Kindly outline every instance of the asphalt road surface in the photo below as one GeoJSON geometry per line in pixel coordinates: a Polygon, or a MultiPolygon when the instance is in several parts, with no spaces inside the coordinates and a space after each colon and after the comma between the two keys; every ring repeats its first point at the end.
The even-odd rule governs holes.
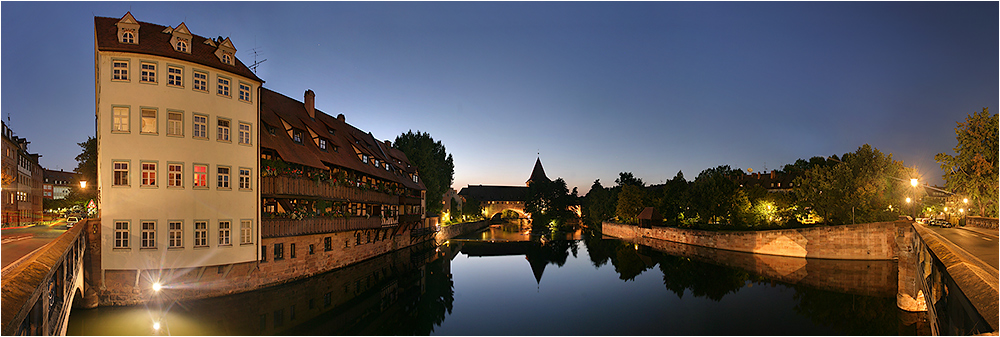
{"type": "Polygon", "coordinates": [[[990,266],[997,270],[1000,257],[998,250],[998,230],[966,226],[964,227],[944,228],[936,226],[923,226],[937,233],[990,266]]]}
{"type": "Polygon", "coordinates": [[[3,229],[0,236],[0,260],[2,260],[2,268],[6,268],[7,266],[32,252],[57,238],[67,230],[65,219],[61,219],[49,225],[40,225],[22,228],[3,229]]]}

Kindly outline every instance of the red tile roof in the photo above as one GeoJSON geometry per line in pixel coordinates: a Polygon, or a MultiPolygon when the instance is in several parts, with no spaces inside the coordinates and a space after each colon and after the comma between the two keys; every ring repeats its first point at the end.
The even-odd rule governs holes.
{"type": "Polygon", "coordinates": [[[407,175],[399,174],[361,162],[355,153],[355,149],[381,162],[386,162],[406,173],[413,173],[417,171],[403,152],[376,140],[371,133],[366,133],[319,110],[315,109],[315,119],[309,117],[304,103],[265,88],[261,88],[260,103],[260,120],[276,130],[273,136],[264,126],[259,129],[260,147],[273,150],[285,161],[321,169],[325,169],[329,166],[342,167],[384,180],[397,182],[410,189],[427,190],[422,181],[415,183],[407,175]],[[285,124],[303,133],[303,140],[301,144],[294,142],[286,129],[285,124]],[[328,151],[320,150],[309,131],[328,141],[328,151]],[[334,134],[330,134],[328,130],[334,130],[334,134]]]}
{"type": "Polygon", "coordinates": [[[176,51],[170,43],[172,35],[162,32],[168,27],[155,24],[137,21],[140,25],[138,40],[139,44],[128,44],[119,42],[117,24],[121,18],[94,17],[94,21],[97,47],[101,51],[114,51],[139,53],[174,58],[199,64],[245,77],[263,83],[264,81],[257,76],[236,57],[235,66],[223,63],[215,54],[217,47],[213,47],[204,43],[207,38],[192,34],[191,42],[189,46],[191,54],[176,51]]]}

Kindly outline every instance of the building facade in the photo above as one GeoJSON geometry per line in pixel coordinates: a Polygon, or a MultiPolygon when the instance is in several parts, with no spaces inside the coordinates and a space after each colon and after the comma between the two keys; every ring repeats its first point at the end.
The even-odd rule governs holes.
{"type": "Polygon", "coordinates": [[[119,19],[95,17],[95,56],[99,207],[101,220],[102,268],[106,271],[133,271],[154,268],[187,268],[207,266],[226,266],[258,260],[259,191],[256,186],[258,161],[257,131],[260,79],[235,57],[236,49],[228,38],[211,39],[192,34],[184,23],[171,27],[137,21],[129,12],[119,19]]]}
{"type": "Polygon", "coordinates": [[[56,200],[64,199],[68,196],[75,186],[79,186],[79,182],[82,176],[75,172],[66,172],[62,170],[57,171],[55,170],[43,169],[43,196],[45,199],[56,200]]]}
{"type": "Polygon", "coordinates": [[[23,138],[15,136],[13,132],[6,123],[2,123],[2,150],[3,154],[2,165],[2,209],[2,227],[23,226],[40,223],[42,219],[43,179],[43,170],[38,162],[39,154],[28,153],[28,146],[30,142],[23,138]]]}

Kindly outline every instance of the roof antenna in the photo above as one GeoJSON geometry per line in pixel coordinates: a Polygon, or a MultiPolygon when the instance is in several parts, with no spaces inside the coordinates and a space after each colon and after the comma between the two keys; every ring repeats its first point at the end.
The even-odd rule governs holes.
{"type": "Polygon", "coordinates": [[[254,63],[249,67],[256,75],[257,71],[257,67],[262,63],[268,60],[264,59],[259,61],[257,59],[258,53],[256,43],[256,35],[255,37],[254,44],[254,48],[252,49],[254,56],[254,63]]]}

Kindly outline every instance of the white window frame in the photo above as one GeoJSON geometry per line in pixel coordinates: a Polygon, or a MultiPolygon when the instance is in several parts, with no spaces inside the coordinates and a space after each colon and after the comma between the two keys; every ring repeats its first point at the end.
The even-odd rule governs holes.
{"type": "Polygon", "coordinates": [[[183,221],[168,221],[168,248],[183,248],[183,221]]]}
{"type": "Polygon", "coordinates": [[[115,228],[114,237],[114,248],[120,248],[122,249],[129,248],[129,220],[115,220],[114,223],[115,228]]]}
{"type": "Polygon", "coordinates": [[[198,189],[208,189],[207,182],[207,171],[210,165],[204,164],[193,164],[193,168],[192,172],[193,182],[192,187],[198,189]],[[204,172],[200,173],[198,171],[199,166],[204,168],[204,172]],[[199,181],[199,177],[201,178],[199,181]]]}
{"type": "Polygon", "coordinates": [[[193,83],[193,90],[208,93],[207,85],[207,81],[209,77],[207,72],[197,71],[193,71],[193,77],[192,75],[193,83]]]}
{"type": "Polygon", "coordinates": [[[227,190],[231,189],[231,168],[228,166],[217,166],[217,189],[227,190]],[[225,173],[222,171],[225,170],[225,173]]]}
{"type": "Polygon", "coordinates": [[[157,83],[157,64],[152,62],[140,62],[140,83],[150,83],[154,84],[157,83]]]}
{"type": "Polygon", "coordinates": [[[238,142],[242,145],[252,145],[252,124],[240,122],[238,125],[239,131],[238,142]]]}
{"type": "Polygon", "coordinates": [[[167,128],[167,136],[177,136],[184,137],[184,129],[183,125],[184,121],[184,113],[180,111],[168,111],[167,128]],[[179,119],[172,118],[175,116],[179,117],[179,119]]]}
{"type": "Polygon", "coordinates": [[[181,52],[188,53],[188,45],[187,41],[183,40],[178,40],[176,44],[175,45],[175,50],[181,52]]]}
{"type": "Polygon", "coordinates": [[[157,109],[153,108],[140,108],[140,134],[154,135],[158,134],[158,127],[157,118],[158,113],[157,109]],[[147,113],[151,113],[151,117],[147,116],[147,113]]]}
{"type": "Polygon", "coordinates": [[[238,84],[239,88],[239,100],[245,102],[252,102],[252,98],[251,93],[252,86],[243,82],[239,82],[238,84]]]}
{"type": "Polygon", "coordinates": [[[231,129],[232,121],[228,119],[222,118],[217,118],[217,141],[227,142],[231,142],[231,129]],[[222,125],[225,124],[225,126],[222,125]]]}
{"type": "Polygon", "coordinates": [[[157,162],[140,162],[140,187],[157,187],[156,179],[157,167],[157,162]]]}
{"type": "Polygon", "coordinates": [[[125,31],[121,34],[120,38],[120,42],[123,43],[131,44],[135,44],[135,35],[133,32],[129,31],[125,31]]]}
{"type": "Polygon", "coordinates": [[[193,247],[208,247],[208,238],[207,234],[208,232],[207,227],[208,221],[194,221],[194,240],[193,247]]]}
{"type": "Polygon", "coordinates": [[[112,60],[112,81],[121,81],[125,82],[129,81],[129,60],[112,60]]]}
{"type": "Polygon", "coordinates": [[[244,219],[240,221],[241,239],[241,244],[252,244],[252,221],[244,219]]]}
{"type": "Polygon", "coordinates": [[[148,220],[140,221],[141,225],[141,229],[140,246],[141,249],[156,249],[156,221],[148,220]]]}
{"type": "Polygon", "coordinates": [[[220,246],[231,246],[231,220],[219,220],[218,225],[219,232],[218,241],[220,246]]]}
{"type": "Polygon", "coordinates": [[[238,169],[239,171],[239,190],[252,190],[251,180],[252,172],[253,171],[249,168],[242,167],[238,169]]]}
{"type": "Polygon", "coordinates": [[[217,76],[217,95],[225,97],[231,98],[231,79],[219,76],[217,76]]]}
{"type": "Polygon", "coordinates": [[[207,123],[209,119],[208,115],[198,114],[193,114],[192,123],[193,121],[193,129],[192,134],[193,138],[200,139],[208,140],[207,133],[207,123]]]}
{"type": "Polygon", "coordinates": [[[123,106],[112,106],[112,132],[121,133],[130,133],[130,108],[123,106]]]}
{"type": "Polygon", "coordinates": [[[112,186],[122,186],[126,187],[129,186],[129,161],[113,161],[112,165],[113,169],[113,177],[112,186]]]}
{"type": "Polygon", "coordinates": [[[168,167],[167,188],[183,188],[183,163],[168,163],[168,167]]]}
{"type": "Polygon", "coordinates": [[[322,138],[318,138],[317,140],[317,144],[320,149],[326,151],[327,151],[328,148],[326,139],[322,138]]]}
{"type": "Polygon", "coordinates": [[[167,68],[167,85],[174,87],[183,88],[183,68],[178,66],[174,66],[168,65],[167,68]]]}

